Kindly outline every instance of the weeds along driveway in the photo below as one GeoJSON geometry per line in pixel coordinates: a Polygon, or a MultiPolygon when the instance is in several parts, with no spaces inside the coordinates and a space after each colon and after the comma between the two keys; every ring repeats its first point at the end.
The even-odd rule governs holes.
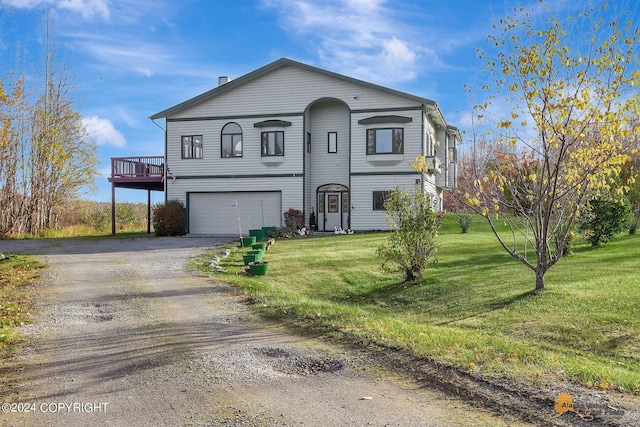
{"type": "Polygon", "coordinates": [[[252,315],[232,286],[216,283],[184,268],[187,261],[229,240],[207,237],[156,238],[151,236],[134,238],[21,240],[0,242],[0,252],[38,255],[47,266],[40,283],[34,286],[37,296],[34,323],[23,327],[21,333],[27,339],[14,357],[2,363],[0,426],[7,426],[175,426],[179,425],[276,426],[387,426],[520,425],[381,370],[364,355],[291,334],[252,315]]]}

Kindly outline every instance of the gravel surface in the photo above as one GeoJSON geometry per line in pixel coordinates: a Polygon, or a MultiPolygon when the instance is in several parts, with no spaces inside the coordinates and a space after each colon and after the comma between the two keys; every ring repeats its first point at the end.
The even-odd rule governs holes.
{"type": "Polygon", "coordinates": [[[110,239],[65,239],[0,241],[0,252],[38,255],[48,266],[36,288],[38,297],[34,323],[21,328],[25,343],[11,360],[3,362],[0,397],[4,409],[0,416],[0,426],[344,426],[487,426],[526,425],[433,389],[428,384],[389,372],[363,352],[328,345],[312,338],[296,336],[251,314],[238,290],[185,270],[185,264],[191,259],[226,242],[223,238],[205,237],[156,238],[148,237],[110,239]]]}

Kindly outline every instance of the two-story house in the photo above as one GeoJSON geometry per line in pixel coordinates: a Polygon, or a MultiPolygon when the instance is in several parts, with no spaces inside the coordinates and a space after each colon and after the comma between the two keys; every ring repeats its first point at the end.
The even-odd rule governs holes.
{"type": "Polygon", "coordinates": [[[374,230],[387,229],[383,203],[386,193],[397,186],[411,190],[420,189],[431,195],[435,208],[440,210],[442,190],[456,186],[455,158],[456,142],[460,140],[459,129],[447,125],[440,109],[434,101],[282,58],[236,79],[220,78],[216,88],[151,116],[151,120],[165,119],[165,163],[170,169],[172,178],[165,181],[166,199],[183,201],[188,211],[188,231],[192,234],[233,234],[253,228],[282,225],[284,212],[292,208],[303,212],[308,222],[313,212],[319,231],[332,231],[337,227],[356,230],[374,230]],[[420,155],[427,156],[433,167],[425,174],[416,173],[408,164],[420,155]]]}

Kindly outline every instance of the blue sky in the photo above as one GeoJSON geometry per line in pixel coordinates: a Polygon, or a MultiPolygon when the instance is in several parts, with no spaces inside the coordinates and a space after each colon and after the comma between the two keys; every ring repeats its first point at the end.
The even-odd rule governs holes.
{"type": "MultiPolygon", "coordinates": [[[[0,73],[12,69],[26,69],[28,73],[37,73],[44,50],[42,43],[45,13],[54,12],[58,63],[66,63],[82,101],[77,107],[99,147],[100,173],[97,192],[84,196],[92,200],[111,201],[111,187],[107,180],[111,156],[163,155],[164,133],[147,117],[215,87],[219,75],[236,78],[279,58],[284,57],[437,101],[449,124],[465,129],[465,116],[471,107],[463,85],[477,81],[481,64],[476,55],[476,48],[484,46],[492,25],[518,5],[534,7],[538,0],[234,0],[0,0],[0,73]],[[20,51],[20,61],[16,60],[16,51],[20,51]]],[[[146,191],[117,189],[117,201],[146,201],[146,191]]],[[[153,202],[162,201],[163,193],[154,193],[153,202]]]]}

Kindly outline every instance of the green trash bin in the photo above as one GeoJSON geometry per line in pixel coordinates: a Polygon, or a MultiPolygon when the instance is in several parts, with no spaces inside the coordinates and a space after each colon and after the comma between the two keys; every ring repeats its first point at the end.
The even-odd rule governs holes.
{"type": "Polygon", "coordinates": [[[262,229],[250,229],[249,232],[250,236],[252,236],[256,237],[256,241],[261,241],[265,240],[265,231],[262,229]]]}
{"type": "Polygon", "coordinates": [[[255,261],[261,261],[263,255],[263,251],[261,250],[252,250],[254,249],[247,251],[247,255],[254,255],[255,257],[255,261]]]}
{"type": "Polygon", "coordinates": [[[241,237],[240,240],[240,246],[249,248],[253,246],[252,245],[256,243],[256,239],[255,236],[252,236],[248,237],[241,237]]]}
{"type": "Polygon", "coordinates": [[[266,251],[266,247],[267,243],[254,243],[252,246],[253,249],[258,249],[264,251],[266,251]]]}
{"type": "Polygon", "coordinates": [[[266,275],[268,268],[268,263],[266,262],[255,262],[249,264],[250,273],[252,276],[261,275],[266,275]]]}
{"type": "Polygon", "coordinates": [[[253,253],[253,254],[246,253],[248,254],[243,255],[243,259],[244,263],[245,266],[250,264],[251,263],[257,262],[260,261],[261,256],[257,254],[253,253]]]}

